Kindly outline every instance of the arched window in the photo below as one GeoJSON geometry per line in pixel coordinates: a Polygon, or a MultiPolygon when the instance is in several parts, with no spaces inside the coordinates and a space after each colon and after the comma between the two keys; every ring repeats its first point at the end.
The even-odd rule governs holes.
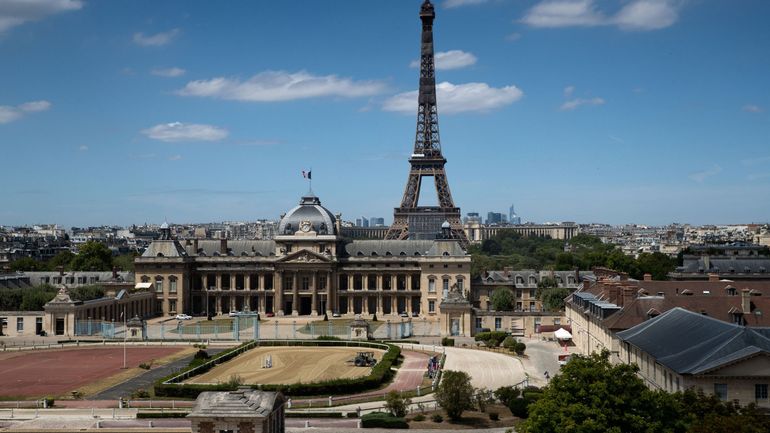
{"type": "Polygon", "coordinates": [[[169,294],[173,294],[177,293],[177,278],[174,276],[170,276],[169,279],[169,294]]]}
{"type": "Polygon", "coordinates": [[[163,291],[163,281],[165,279],[161,276],[157,276],[156,275],[154,285],[155,283],[155,289],[156,293],[162,293],[163,291]]]}

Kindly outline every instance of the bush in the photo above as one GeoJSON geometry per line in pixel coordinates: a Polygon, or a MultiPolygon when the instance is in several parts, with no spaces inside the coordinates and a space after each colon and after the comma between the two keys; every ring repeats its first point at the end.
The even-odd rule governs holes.
{"type": "Polygon", "coordinates": [[[188,412],[136,412],[136,418],[139,419],[165,418],[185,418],[188,414],[188,412]]]}
{"type": "Polygon", "coordinates": [[[518,342],[515,338],[511,336],[508,336],[502,341],[501,346],[508,350],[513,351],[515,351],[515,347],[518,342]]]}
{"type": "Polygon", "coordinates": [[[201,347],[196,353],[195,352],[194,359],[200,359],[207,360],[211,357],[210,356],[205,349],[204,351],[201,347]]]}
{"type": "Polygon", "coordinates": [[[334,336],[321,335],[316,338],[317,340],[326,341],[342,341],[342,339],[338,337],[334,336]]]}
{"type": "Polygon", "coordinates": [[[401,394],[396,391],[390,391],[385,397],[385,407],[393,416],[401,418],[405,417],[407,413],[407,407],[411,404],[411,400],[407,398],[404,398],[401,394]]]}
{"type": "Polygon", "coordinates": [[[55,403],[55,399],[54,398],[50,396],[46,396],[43,400],[45,401],[45,407],[49,408],[53,407],[55,403]]]}
{"type": "Polygon", "coordinates": [[[521,342],[517,342],[515,346],[515,351],[517,355],[523,355],[526,349],[526,344],[525,344],[521,342]]]}
{"type": "Polygon", "coordinates": [[[528,408],[530,401],[526,399],[522,398],[515,398],[508,402],[508,406],[514,416],[524,419],[528,417],[528,408]]]}
{"type": "Polygon", "coordinates": [[[508,335],[506,332],[500,331],[492,331],[488,332],[481,332],[475,335],[475,341],[480,341],[485,343],[489,347],[498,347],[500,344],[508,335]]]}
{"type": "Polygon", "coordinates": [[[436,413],[431,416],[431,420],[436,423],[442,423],[443,421],[443,416],[440,414],[436,413]]]}
{"type": "Polygon", "coordinates": [[[138,367],[141,369],[147,370],[151,369],[152,363],[152,361],[148,362],[150,363],[144,363],[144,362],[139,364],[138,367]]]}
{"type": "Polygon", "coordinates": [[[388,413],[380,412],[369,413],[361,417],[361,424],[363,428],[377,428],[400,429],[408,429],[409,425],[404,418],[395,417],[388,413]]]}
{"type": "Polygon", "coordinates": [[[492,421],[498,421],[499,419],[499,414],[496,412],[491,412],[487,415],[489,415],[489,419],[492,421]]]}
{"type": "Polygon", "coordinates": [[[445,337],[443,337],[441,341],[441,345],[444,346],[454,346],[455,344],[455,340],[451,338],[445,337]]]}
{"type": "Polygon", "coordinates": [[[425,420],[427,418],[422,414],[417,414],[413,419],[413,421],[420,422],[425,420]]]}
{"type": "Polygon", "coordinates": [[[298,412],[296,413],[288,412],[284,414],[286,418],[343,418],[343,413],[339,412],[298,412]]]}
{"type": "Polygon", "coordinates": [[[148,391],[142,388],[135,390],[131,395],[131,398],[136,399],[147,398],[151,397],[148,391]]]}
{"type": "Polygon", "coordinates": [[[507,406],[510,406],[510,401],[519,397],[521,393],[519,389],[509,386],[501,387],[494,391],[494,394],[498,401],[507,406]]]}

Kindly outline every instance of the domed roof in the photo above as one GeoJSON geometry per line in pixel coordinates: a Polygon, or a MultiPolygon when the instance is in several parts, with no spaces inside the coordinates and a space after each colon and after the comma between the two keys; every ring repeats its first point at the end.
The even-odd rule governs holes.
{"type": "Polygon", "coordinates": [[[278,231],[278,235],[293,235],[299,231],[304,231],[308,232],[313,231],[320,235],[325,235],[336,234],[336,220],[333,214],[329,210],[322,206],[319,198],[315,196],[310,195],[301,197],[300,204],[292,209],[283,216],[279,224],[278,231]]]}

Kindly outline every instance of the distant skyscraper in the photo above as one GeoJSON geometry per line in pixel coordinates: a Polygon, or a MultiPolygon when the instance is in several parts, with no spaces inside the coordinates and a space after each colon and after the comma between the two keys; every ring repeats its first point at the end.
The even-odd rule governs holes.
{"type": "Polygon", "coordinates": [[[371,227],[385,226],[383,217],[370,217],[369,222],[371,227]]]}
{"type": "Polygon", "coordinates": [[[478,212],[469,212],[465,218],[465,222],[481,222],[481,220],[480,216],[478,212]]]}
{"type": "Polygon", "coordinates": [[[507,222],[507,218],[506,218],[505,214],[497,212],[488,212],[487,217],[486,224],[499,224],[507,222]]]}
{"type": "Polygon", "coordinates": [[[362,217],[361,219],[362,223],[362,227],[366,227],[365,228],[369,227],[369,221],[366,217],[362,217]]]}
{"type": "Polygon", "coordinates": [[[510,207],[509,212],[509,223],[515,225],[520,225],[521,223],[521,218],[516,214],[514,208],[514,207],[513,203],[510,207]]]}
{"type": "Polygon", "coordinates": [[[355,224],[356,226],[361,227],[362,225],[362,220],[361,218],[357,218],[355,224]]]}

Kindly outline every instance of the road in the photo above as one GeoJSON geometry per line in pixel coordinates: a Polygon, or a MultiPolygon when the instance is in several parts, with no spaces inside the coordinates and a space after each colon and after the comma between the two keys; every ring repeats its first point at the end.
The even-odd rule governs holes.
{"type": "Polygon", "coordinates": [[[540,387],[544,386],[548,383],[543,373],[547,371],[551,378],[560,371],[560,367],[558,364],[558,355],[565,352],[556,342],[531,339],[521,339],[521,341],[527,345],[526,352],[527,358],[522,361],[526,372],[529,376],[531,384],[540,387]]]}

